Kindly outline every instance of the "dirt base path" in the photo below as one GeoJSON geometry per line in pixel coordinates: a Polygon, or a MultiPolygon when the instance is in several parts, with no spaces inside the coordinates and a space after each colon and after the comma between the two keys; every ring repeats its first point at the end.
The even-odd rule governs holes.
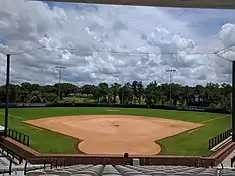
{"type": "Polygon", "coordinates": [[[138,116],[112,115],[83,115],[81,116],[71,116],[63,117],[45,118],[36,120],[32,120],[26,121],[26,123],[39,127],[57,132],[66,135],[71,136],[83,140],[78,146],[80,150],[88,154],[122,154],[126,152],[133,154],[144,154],[150,155],[157,154],[161,151],[161,147],[154,142],[157,140],[184,132],[202,126],[201,124],[198,124],[180,121],[168,119],[158,118],[149,118],[138,116]]]}

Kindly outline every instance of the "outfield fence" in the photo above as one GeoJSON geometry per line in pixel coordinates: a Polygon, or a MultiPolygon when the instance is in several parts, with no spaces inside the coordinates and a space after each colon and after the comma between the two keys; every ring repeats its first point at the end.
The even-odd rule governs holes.
{"type": "Polygon", "coordinates": [[[7,132],[7,136],[19,142],[24,145],[29,146],[29,136],[15,130],[8,128],[7,132]]]}
{"type": "MultiPolygon", "coordinates": [[[[101,107],[120,108],[138,108],[157,109],[173,110],[184,111],[192,111],[207,112],[216,113],[227,114],[231,114],[231,112],[229,110],[216,108],[210,107],[206,107],[186,106],[172,106],[156,105],[152,105],[150,106],[142,104],[114,104],[96,103],[10,103],[9,106],[9,108],[26,108],[45,107],[101,107]]],[[[5,103],[0,103],[0,108],[5,108],[5,103]]]]}
{"type": "Polygon", "coordinates": [[[232,129],[229,129],[223,132],[224,133],[219,134],[216,136],[210,139],[209,142],[208,148],[209,150],[216,146],[217,145],[225,140],[229,137],[230,137],[232,133],[232,129]]]}

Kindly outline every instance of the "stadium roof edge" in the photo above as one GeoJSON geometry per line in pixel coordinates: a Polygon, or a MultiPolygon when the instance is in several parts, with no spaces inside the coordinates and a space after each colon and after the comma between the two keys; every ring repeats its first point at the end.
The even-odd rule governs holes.
{"type": "Polygon", "coordinates": [[[50,1],[57,2],[64,2],[83,3],[103,4],[123,5],[143,6],[152,6],[169,7],[188,8],[200,8],[219,9],[235,9],[235,0],[32,0],[35,1],[45,1],[52,2],[50,1]]]}

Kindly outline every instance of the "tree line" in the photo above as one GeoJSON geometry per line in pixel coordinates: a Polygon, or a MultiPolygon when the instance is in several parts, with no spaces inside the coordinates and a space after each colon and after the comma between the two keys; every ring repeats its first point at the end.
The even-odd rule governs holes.
{"type": "MultiPolygon", "coordinates": [[[[21,84],[9,84],[9,101],[13,103],[40,103],[73,102],[83,102],[106,103],[135,104],[160,105],[187,105],[187,99],[196,95],[200,97],[207,97],[209,101],[209,106],[219,108],[230,109],[230,94],[232,90],[231,86],[228,84],[222,84],[208,83],[204,86],[200,85],[193,86],[183,86],[179,84],[171,83],[173,84],[159,84],[155,81],[151,82],[145,86],[139,81],[133,81],[132,83],[128,82],[123,85],[116,83],[110,85],[104,82],[102,82],[97,85],[93,85],[87,84],[80,87],[69,83],[64,83],[52,85],[42,85],[25,82],[21,84]],[[60,86],[60,97],[58,97],[59,88],[60,86]]],[[[5,86],[0,86],[0,102],[5,102],[6,94],[5,86]]]]}

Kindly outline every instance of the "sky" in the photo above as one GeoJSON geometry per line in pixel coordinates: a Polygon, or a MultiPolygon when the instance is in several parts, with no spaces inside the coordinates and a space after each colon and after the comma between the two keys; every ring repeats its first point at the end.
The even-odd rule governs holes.
{"type": "Polygon", "coordinates": [[[43,85],[48,84],[54,84],[58,82],[58,70],[55,66],[65,66],[62,70],[62,82],[69,82],[77,85],[90,84],[96,85],[100,82],[106,82],[110,84],[115,82],[122,83],[131,82],[135,80],[142,81],[145,85],[155,80],[159,83],[169,83],[169,74],[166,69],[176,69],[172,76],[172,82],[184,85],[204,85],[208,82],[219,83],[231,83],[232,63],[226,60],[235,58],[235,28],[235,10],[170,8],[108,5],[104,5],[69,3],[50,3],[38,1],[20,0],[0,0],[0,84],[4,84],[6,72],[6,54],[11,53],[11,71],[10,82],[16,84],[24,82],[38,83],[43,85]]]}

